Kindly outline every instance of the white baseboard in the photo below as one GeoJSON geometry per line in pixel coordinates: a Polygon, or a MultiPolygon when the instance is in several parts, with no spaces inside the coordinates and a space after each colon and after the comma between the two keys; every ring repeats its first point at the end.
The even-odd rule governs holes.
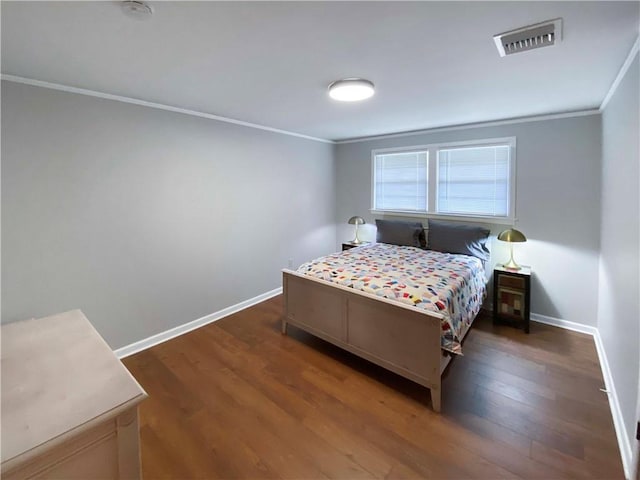
{"type": "Polygon", "coordinates": [[[126,346],[120,348],[114,351],[117,357],[121,359],[176,337],[245,309],[282,293],[282,288],[280,287],[239,303],[192,321],[159,333],[126,346]]]}
{"type": "MultiPolygon", "coordinates": [[[[530,317],[531,321],[561,328],[591,335],[595,335],[597,331],[596,327],[591,326],[569,321],[531,312],[530,317]]],[[[492,302],[487,302],[485,308],[490,314],[493,310],[493,306],[492,302]]]]}
{"type": "Polygon", "coordinates": [[[565,320],[539,314],[531,313],[530,316],[531,321],[553,326],[590,335],[595,336],[597,332],[597,328],[595,327],[565,320]]]}
{"type": "Polygon", "coordinates": [[[595,332],[594,339],[599,358],[605,384],[608,394],[610,407],[622,460],[625,477],[630,480],[632,473],[631,471],[633,454],[632,449],[626,430],[616,390],[604,347],[599,332],[595,332]]]}
{"type": "Polygon", "coordinates": [[[609,403],[622,461],[624,472],[627,479],[631,479],[632,449],[626,431],[615,386],[613,380],[606,354],[598,329],[595,327],[581,324],[543,315],[531,313],[530,317],[532,321],[591,335],[593,336],[596,349],[599,359],[605,385],[609,399],[609,403]]]}

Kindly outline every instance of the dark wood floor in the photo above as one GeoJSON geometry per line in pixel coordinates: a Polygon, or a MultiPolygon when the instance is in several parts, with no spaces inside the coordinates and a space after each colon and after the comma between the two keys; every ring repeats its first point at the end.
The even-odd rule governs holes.
{"type": "Polygon", "coordinates": [[[488,318],[478,317],[464,344],[465,355],[454,360],[445,372],[441,415],[431,411],[428,390],[291,327],[289,336],[280,335],[281,296],[125,359],[125,364],[151,396],[141,405],[141,443],[144,478],[345,478],[547,478],[624,478],[606,394],[599,391],[603,382],[592,337],[534,323],[529,335],[509,327],[494,327],[488,318]]]}

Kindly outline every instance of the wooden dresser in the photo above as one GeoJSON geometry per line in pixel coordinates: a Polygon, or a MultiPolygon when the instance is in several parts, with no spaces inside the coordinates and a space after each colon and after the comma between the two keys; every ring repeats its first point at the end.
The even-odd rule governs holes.
{"type": "Polygon", "coordinates": [[[0,328],[1,340],[1,475],[4,480],[36,478],[93,479],[141,478],[140,465],[138,419],[138,405],[147,395],[118,359],[79,309],[44,318],[27,320],[4,325],[0,328]]]}

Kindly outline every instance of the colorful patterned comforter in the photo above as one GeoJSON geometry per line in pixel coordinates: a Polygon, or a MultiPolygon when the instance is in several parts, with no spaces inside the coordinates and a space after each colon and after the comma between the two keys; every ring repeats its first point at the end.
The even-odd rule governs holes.
{"type": "Polygon", "coordinates": [[[443,314],[441,345],[443,349],[458,354],[462,354],[461,341],[480,308],[486,293],[486,278],[481,260],[470,256],[444,253],[410,247],[377,243],[340,252],[311,261],[300,266],[298,272],[400,302],[424,310],[443,314]]]}

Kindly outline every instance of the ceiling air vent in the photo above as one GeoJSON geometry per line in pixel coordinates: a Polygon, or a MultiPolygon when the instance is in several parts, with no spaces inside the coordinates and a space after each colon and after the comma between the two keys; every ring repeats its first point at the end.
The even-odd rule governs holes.
{"type": "Polygon", "coordinates": [[[552,46],[561,41],[562,31],[562,19],[558,18],[533,25],[517,29],[493,36],[494,40],[499,53],[501,57],[512,54],[549,46],[552,46]]]}

